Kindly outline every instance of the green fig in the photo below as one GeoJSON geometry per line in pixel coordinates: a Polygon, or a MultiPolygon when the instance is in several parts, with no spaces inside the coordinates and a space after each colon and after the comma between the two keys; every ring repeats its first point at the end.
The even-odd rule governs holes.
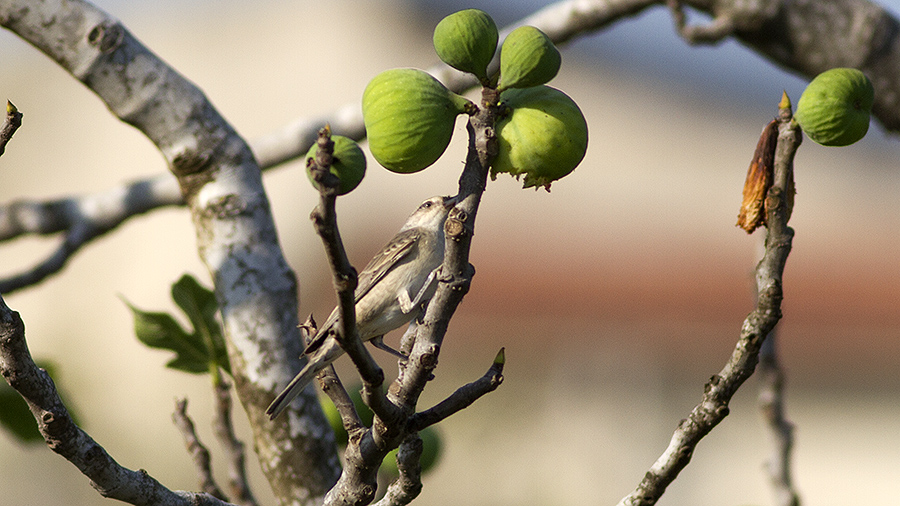
{"type": "Polygon", "coordinates": [[[512,31],[506,38],[501,46],[500,59],[500,77],[498,89],[503,90],[513,88],[527,88],[545,84],[555,77],[561,67],[561,55],[550,39],[540,30],[531,26],[522,26],[512,31]]]}
{"type": "MultiPolygon", "coordinates": [[[[343,425],[343,422],[337,409],[329,398],[325,396],[320,396],[319,401],[327,419],[335,434],[337,443],[342,446],[347,444],[348,439],[348,435],[343,425]]],[[[364,403],[361,393],[361,385],[357,385],[348,389],[348,394],[364,426],[371,427],[374,417],[374,415],[370,408],[364,403]]]]}
{"type": "Polygon", "coordinates": [[[451,14],[439,22],[434,31],[433,41],[435,50],[442,61],[456,69],[473,74],[483,82],[487,82],[487,67],[494,55],[498,42],[498,31],[495,23],[489,15],[479,9],[468,9],[451,14]]]}
{"type": "Polygon", "coordinates": [[[500,104],[506,115],[499,119],[496,125],[499,147],[498,154],[491,168],[491,174],[494,179],[497,173],[508,173],[515,176],[524,175],[524,188],[543,186],[548,191],[552,182],[561,178],[573,171],[585,156],[588,139],[587,123],[577,104],[563,92],[546,85],[522,89],[510,89],[500,93],[500,104]]]}
{"type": "Polygon", "coordinates": [[[852,144],[863,138],[868,131],[871,111],[874,103],[874,89],[872,83],[861,71],[851,68],[834,68],[821,73],[812,80],[801,96],[794,116],[804,132],[814,141],[825,146],[844,146],[852,144]]]}
{"type": "MultiPolygon", "coordinates": [[[[433,426],[429,426],[419,432],[419,435],[423,443],[423,450],[419,461],[423,474],[434,468],[442,451],[442,440],[439,431],[433,426]]],[[[391,476],[398,476],[399,474],[396,458],[399,449],[394,449],[385,456],[382,465],[381,470],[391,476]]]]}
{"type": "Polygon", "coordinates": [[[346,430],[344,429],[342,420],[340,415],[336,408],[329,398],[322,396],[319,399],[320,405],[330,426],[334,432],[336,441],[338,445],[343,446],[347,444],[348,440],[348,435],[346,430]]]}
{"type": "Polygon", "coordinates": [[[419,171],[433,164],[443,153],[449,144],[455,124],[455,118],[460,114],[474,111],[475,106],[468,100],[452,92],[431,75],[419,69],[402,68],[385,71],[373,78],[365,89],[362,100],[362,109],[370,150],[377,161],[392,172],[411,173],[419,171]]]}
{"type": "MultiPolygon", "coordinates": [[[[355,141],[344,136],[334,135],[330,138],[334,142],[333,161],[330,172],[339,178],[340,182],[338,189],[338,194],[343,195],[355,189],[363,179],[366,169],[366,161],[365,154],[355,141]]],[[[307,153],[306,159],[315,158],[318,145],[314,144],[307,153]]],[[[318,189],[309,169],[307,167],[307,174],[311,183],[318,189]]]]}

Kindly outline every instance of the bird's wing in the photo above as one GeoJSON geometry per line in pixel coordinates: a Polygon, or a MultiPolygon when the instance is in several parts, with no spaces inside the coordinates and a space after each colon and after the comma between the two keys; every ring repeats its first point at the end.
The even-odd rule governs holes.
{"type": "Polygon", "coordinates": [[[397,264],[412,251],[421,233],[414,228],[400,233],[383,249],[374,257],[358,276],[358,284],[355,293],[356,303],[397,264]]]}
{"type": "MultiPolygon", "coordinates": [[[[419,237],[419,230],[411,229],[400,233],[374,257],[358,276],[358,284],[355,293],[355,302],[357,302],[401,260],[412,251],[419,237]]],[[[335,308],[329,317],[321,327],[314,338],[307,344],[304,353],[308,354],[313,352],[323,344],[329,335],[330,328],[335,324],[339,315],[338,308],[335,308]]]]}

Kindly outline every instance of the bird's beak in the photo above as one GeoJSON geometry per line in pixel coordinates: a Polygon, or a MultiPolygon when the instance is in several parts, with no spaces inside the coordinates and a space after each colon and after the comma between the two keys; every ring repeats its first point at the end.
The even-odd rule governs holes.
{"type": "Polygon", "coordinates": [[[456,196],[444,196],[443,199],[443,205],[445,208],[449,208],[453,206],[455,206],[458,201],[458,197],[456,196]]]}

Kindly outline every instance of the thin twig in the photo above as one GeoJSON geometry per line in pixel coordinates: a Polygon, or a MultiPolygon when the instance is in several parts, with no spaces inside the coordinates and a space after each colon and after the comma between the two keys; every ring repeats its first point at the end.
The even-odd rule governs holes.
{"type": "Polygon", "coordinates": [[[779,111],[779,133],[776,151],[773,184],[766,199],[767,227],[765,253],[756,270],[756,280],[758,297],[756,309],[750,313],[744,322],[739,340],[726,366],[706,384],[702,400],[678,426],[666,450],[651,467],[635,490],[619,502],[619,506],[647,506],[655,504],[678,474],[689,462],[696,446],[729,412],[728,403],[738,389],[753,373],[759,359],[759,353],[763,342],[781,317],[782,277],[794,233],[787,225],[791,210],[788,195],[793,189],[793,158],[802,139],[799,128],[792,122],[790,104],[786,103],[779,111]]]}
{"type": "Polygon", "coordinates": [[[482,396],[495,390],[503,381],[502,373],[505,362],[505,350],[501,349],[488,371],[479,379],[461,387],[443,401],[429,409],[416,414],[411,417],[409,423],[411,429],[417,431],[441,421],[469,406],[482,396]]]}
{"type": "MultiPolygon", "coordinates": [[[[333,283],[338,296],[339,317],[336,326],[335,337],[361,374],[368,402],[378,396],[385,398],[380,389],[385,377],[383,372],[361,341],[356,323],[355,298],[358,277],[345,252],[338,227],[335,206],[339,181],[329,171],[333,147],[330,130],[327,126],[319,131],[317,156],[309,161],[309,167],[320,192],[320,202],[310,215],[317,233],[322,239],[333,276],[333,283]]],[[[375,444],[371,429],[357,426],[358,414],[348,411],[346,391],[342,388],[330,392],[343,407],[342,418],[350,438],[344,453],[345,465],[337,484],[326,494],[325,504],[369,504],[374,497],[377,487],[377,471],[384,457],[392,448],[387,443],[375,444]]],[[[387,403],[375,402],[369,405],[377,416],[387,403]]],[[[323,382],[334,371],[324,372],[323,382]]],[[[339,382],[331,382],[331,386],[338,386],[339,382]]]]}
{"type": "Polygon", "coordinates": [[[0,127],[0,157],[5,152],[5,148],[7,144],[11,139],[17,129],[21,126],[23,114],[9,101],[7,101],[7,106],[6,115],[3,123],[0,127]]]}
{"type": "Polygon", "coordinates": [[[800,502],[799,495],[793,485],[791,469],[791,459],[793,444],[793,425],[786,417],[784,407],[784,373],[777,355],[777,341],[778,327],[769,334],[761,349],[759,368],[757,373],[759,380],[758,402],[772,445],[771,453],[765,466],[769,476],[775,499],[775,506],[798,506],[800,502]]]}
{"type": "Polygon", "coordinates": [[[134,471],[121,466],[95,441],[74,423],[60,398],[53,382],[46,371],[37,367],[32,359],[25,340],[24,325],[18,313],[10,309],[0,296],[0,374],[24,399],[35,417],[39,429],[49,448],[69,461],[91,480],[91,485],[103,496],[139,506],[229,506],[229,504],[208,494],[169,490],[144,471],[134,471]]]}
{"type": "Polygon", "coordinates": [[[450,214],[445,226],[446,243],[444,260],[436,292],[428,306],[422,321],[416,328],[416,337],[399,388],[391,390],[392,401],[403,407],[407,412],[414,412],[420,395],[426,383],[432,378],[440,348],[450,320],[463,297],[468,291],[474,272],[468,258],[478,208],[487,183],[488,169],[496,156],[498,147],[494,126],[498,112],[498,95],[495,89],[484,88],[479,112],[471,117],[467,125],[469,140],[466,163],[459,181],[458,202],[450,214]]]}
{"type": "Polygon", "coordinates": [[[256,506],[257,502],[252,492],[247,478],[245,452],[245,444],[236,437],[232,420],[231,384],[219,375],[220,379],[215,385],[215,415],[213,421],[214,432],[227,457],[227,463],[231,500],[242,506],[256,506]]]}
{"type": "Polygon", "coordinates": [[[227,500],[226,496],[218,486],[212,476],[211,459],[209,451],[202,443],[196,433],[194,424],[187,413],[187,399],[176,399],[176,405],[172,417],[175,425],[181,433],[184,439],[187,450],[194,462],[199,478],[201,490],[213,496],[223,500],[227,500]]]}

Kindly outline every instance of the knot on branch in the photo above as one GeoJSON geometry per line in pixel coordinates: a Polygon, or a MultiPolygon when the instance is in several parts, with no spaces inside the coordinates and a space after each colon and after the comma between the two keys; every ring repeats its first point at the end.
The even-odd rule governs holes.
{"type": "Polygon", "coordinates": [[[450,240],[458,241],[461,240],[466,232],[469,215],[464,210],[457,207],[451,210],[444,226],[445,237],[450,240]]]}
{"type": "Polygon", "coordinates": [[[765,209],[777,209],[781,208],[784,204],[784,192],[781,188],[777,187],[773,187],[768,190],[765,202],[765,209]]]}
{"type": "Polygon", "coordinates": [[[174,155],[171,164],[171,170],[176,176],[180,178],[187,175],[194,174],[204,171],[210,164],[213,156],[211,151],[207,150],[202,150],[186,149],[174,155]]]}
{"type": "Polygon", "coordinates": [[[213,216],[218,219],[227,219],[239,215],[246,210],[247,206],[245,201],[236,194],[227,194],[211,200],[206,208],[206,213],[213,216]]]}
{"type": "Polygon", "coordinates": [[[124,39],[125,31],[123,27],[117,22],[104,21],[103,23],[94,26],[88,34],[87,39],[90,45],[94,46],[102,53],[107,54],[117,49],[124,39]]]}
{"type": "Polygon", "coordinates": [[[358,284],[358,274],[356,270],[353,266],[349,266],[349,269],[345,272],[335,273],[334,282],[336,290],[353,292],[356,288],[358,284]]]}
{"type": "Polygon", "coordinates": [[[178,180],[183,199],[187,202],[191,202],[196,194],[205,184],[213,179],[212,170],[210,170],[213,158],[213,151],[185,148],[173,156],[170,165],[170,170],[178,180]]]}
{"type": "Polygon", "coordinates": [[[437,367],[438,362],[438,358],[440,350],[440,345],[436,344],[431,344],[425,352],[421,354],[419,358],[419,362],[422,366],[428,370],[432,370],[437,367]]]}

